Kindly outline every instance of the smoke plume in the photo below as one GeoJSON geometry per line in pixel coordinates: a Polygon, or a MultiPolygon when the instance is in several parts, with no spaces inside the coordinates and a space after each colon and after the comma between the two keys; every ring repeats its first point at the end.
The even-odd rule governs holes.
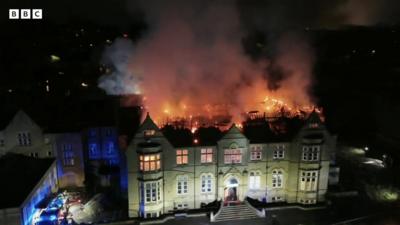
{"type": "Polygon", "coordinates": [[[98,82],[98,86],[103,89],[107,91],[108,94],[113,95],[140,94],[140,77],[129,67],[132,62],[132,58],[134,51],[134,45],[130,40],[126,39],[117,39],[113,44],[105,49],[103,56],[102,63],[111,67],[112,73],[103,75],[99,78],[98,82]]]}
{"type": "MultiPolygon", "coordinates": [[[[146,109],[151,112],[154,118],[160,121],[163,116],[181,116],[185,117],[201,115],[209,116],[228,113],[237,121],[242,113],[251,110],[265,110],[263,103],[266,96],[283,100],[291,107],[306,106],[313,105],[308,91],[312,83],[313,53],[311,48],[304,39],[295,34],[288,32],[282,32],[274,42],[273,53],[270,57],[264,57],[254,60],[245,53],[242,44],[243,39],[248,33],[246,22],[234,1],[173,1],[174,3],[163,1],[152,1],[153,4],[144,3],[141,6],[145,13],[150,30],[146,37],[141,40],[134,46],[128,40],[118,40],[104,52],[104,59],[114,64],[114,72],[110,75],[103,75],[99,81],[99,86],[104,89],[110,94],[140,93],[144,96],[146,109]]],[[[267,31],[273,26],[264,26],[267,31]]]]}

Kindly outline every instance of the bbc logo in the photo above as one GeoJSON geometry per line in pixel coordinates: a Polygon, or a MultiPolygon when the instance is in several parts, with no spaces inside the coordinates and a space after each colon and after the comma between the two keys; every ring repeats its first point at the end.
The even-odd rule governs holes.
{"type": "Polygon", "coordinates": [[[9,19],[42,19],[43,15],[42,13],[42,9],[9,9],[9,19]]]}

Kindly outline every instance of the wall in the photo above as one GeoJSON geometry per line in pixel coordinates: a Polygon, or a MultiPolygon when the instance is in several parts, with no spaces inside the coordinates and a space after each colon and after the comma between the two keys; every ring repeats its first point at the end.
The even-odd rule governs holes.
{"type": "Polygon", "coordinates": [[[84,165],[82,143],[81,132],[76,133],[66,133],[50,134],[46,134],[46,138],[50,139],[50,140],[54,154],[57,160],[57,169],[59,184],[59,188],[84,187],[84,181],[85,177],[84,172],[84,165]],[[70,145],[72,150],[74,163],[71,165],[65,164],[64,157],[64,148],[66,145],[70,145]]]}
{"type": "Polygon", "coordinates": [[[55,160],[46,172],[38,183],[25,200],[21,205],[20,209],[22,213],[22,225],[31,225],[33,215],[37,210],[35,206],[41,201],[47,197],[52,193],[56,193],[58,190],[57,164],[55,160]]]}
{"type": "Polygon", "coordinates": [[[274,197],[282,197],[282,201],[289,203],[300,203],[305,204],[304,199],[313,199],[314,203],[324,201],[328,185],[330,158],[335,147],[335,139],[330,136],[324,126],[310,128],[306,125],[291,142],[250,144],[248,139],[236,128],[232,129],[218,142],[217,146],[201,146],[178,148],[174,148],[156,127],[147,117],[127,150],[129,210],[129,217],[137,217],[140,211],[152,212],[162,209],[162,213],[166,213],[175,209],[178,204],[186,203],[189,208],[199,208],[201,204],[224,199],[228,181],[233,177],[238,180],[237,194],[238,200],[243,201],[248,195],[263,201],[272,202],[274,197]],[[161,151],[161,171],[143,173],[139,171],[138,152],[146,151],[151,152],[151,148],[144,150],[137,146],[141,143],[159,143],[161,151]],[[162,198],[160,202],[144,204],[141,200],[142,193],[141,188],[145,181],[162,181],[162,198]],[[320,148],[319,158],[315,161],[307,162],[302,160],[302,148],[305,143],[305,137],[319,135],[320,139],[310,141],[317,141],[320,148]],[[299,191],[300,171],[310,169],[318,171],[317,190],[313,191],[299,191]],[[242,162],[237,164],[224,163],[224,150],[229,148],[233,145],[242,150],[242,162]],[[201,174],[213,174],[212,193],[201,193],[201,174]],[[176,165],[176,149],[187,149],[189,153],[188,165],[176,165]],[[188,177],[188,194],[177,194],[177,177],[183,175],[188,177]],[[201,154],[201,148],[213,148],[213,163],[202,164],[200,160],[201,154]],[[249,176],[251,172],[258,172],[260,176],[260,188],[255,190],[249,190],[249,176]],[[273,172],[276,168],[283,172],[283,187],[273,188],[272,183],[273,172]],[[256,145],[261,146],[262,152],[261,160],[250,160],[250,148],[256,145]],[[273,153],[277,146],[284,146],[284,159],[273,159],[273,153]],[[156,131],[151,137],[145,138],[143,132],[152,128],[156,131]]]}
{"type": "Polygon", "coordinates": [[[20,209],[18,208],[9,208],[5,209],[0,209],[0,224],[3,225],[21,225],[21,216],[20,209]]]}
{"type": "Polygon", "coordinates": [[[48,157],[52,157],[53,153],[52,152],[51,145],[48,145],[46,142],[41,129],[27,114],[22,111],[18,111],[11,121],[3,131],[4,142],[4,146],[3,153],[9,152],[31,156],[31,154],[37,154],[37,157],[42,158],[48,157]],[[28,146],[20,146],[18,140],[18,132],[29,132],[31,141],[31,144],[28,146]]]}

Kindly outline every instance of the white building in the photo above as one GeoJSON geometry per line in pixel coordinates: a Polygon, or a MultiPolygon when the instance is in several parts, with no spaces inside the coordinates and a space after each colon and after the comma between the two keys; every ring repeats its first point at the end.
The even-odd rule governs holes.
{"type": "Polygon", "coordinates": [[[296,136],[290,142],[276,142],[254,143],[243,135],[240,129],[233,125],[215,145],[209,146],[196,145],[177,148],[172,145],[148,115],[138,130],[126,153],[128,174],[129,217],[156,217],[177,209],[191,208],[199,208],[204,203],[209,203],[215,200],[221,200],[227,203],[232,202],[243,201],[248,197],[268,202],[281,202],[305,204],[314,204],[325,201],[325,195],[327,191],[331,158],[335,151],[336,139],[330,135],[321,121],[318,114],[314,112],[310,116],[296,136]]]}

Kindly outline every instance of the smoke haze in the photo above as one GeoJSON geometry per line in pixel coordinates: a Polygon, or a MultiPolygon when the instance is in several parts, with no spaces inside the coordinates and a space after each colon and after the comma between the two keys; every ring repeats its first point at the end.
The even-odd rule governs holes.
{"type": "MultiPolygon", "coordinates": [[[[286,0],[280,1],[180,1],[142,1],[140,5],[129,6],[130,9],[136,11],[138,7],[144,11],[145,19],[149,26],[149,33],[134,46],[129,40],[117,40],[104,53],[104,59],[114,66],[114,74],[101,76],[98,85],[110,94],[143,94],[146,108],[158,121],[164,116],[216,115],[226,111],[237,119],[244,112],[251,110],[264,110],[262,103],[266,96],[282,99],[291,107],[309,106],[313,104],[312,98],[309,94],[312,83],[314,56],[312,48],[303,33],[305,27],[344,23],[371,23],[374,19],[370,16],[378,12],[363,12],[353,13],[354,8],[361,6],[364,2],[354,0],[344,1],[321,1],[313,0],[305,5],[286,0]],[[245,53],[242,45],[244,37],[255,30],[270,34],[266,39],[265,56],[254,60],[245,53]]],[[[367,0],[369,5],[377,3],[377,1],[367,0]]],[[[379,11],[378,6],[372,9],[379,11]]]]}

